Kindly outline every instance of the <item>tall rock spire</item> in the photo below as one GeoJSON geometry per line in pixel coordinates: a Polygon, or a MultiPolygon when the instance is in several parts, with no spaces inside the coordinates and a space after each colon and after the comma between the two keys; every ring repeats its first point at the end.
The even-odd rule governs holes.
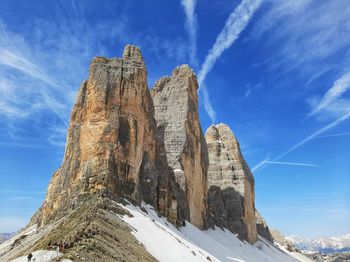
{"type": "Polygon", "coordinates": [[[182,65],[174,70],[171,76],[162,78],[157,81],[151,92],[155,109],[155,117],[157,124],[159,134],[163,137],[169,169],[174,172],[177,182],[180,186],[185,203],[183,203],[186,208],[184,210],[186,219],[190,220],[193,224],[200,228],[205,227],[207,183],[207,175],[208,159],[206,143],[201,127],[198,112],[197,79],[191,68],[187,65],[182,65]]]}
{"type": "Polygon", "coordinates": [[[240,237],[254,243],[257,239],[257,232],[255,214],[255,206],[254,201],[255,197],[254,188],[254,179],[252,174],[241,153],[239,144],[230,128],[224,124],[210,126],[206,132],[206,139],[208,147],[209,158],[208,181],[209,190],[208,195],[208,200],[209,212],[216,225],[230,229],[233,232],[238,233],[240,237]]]}
{"type": "Polygon", "coordinates": [[[97,192],[127,198],[136,203],[142,200],[156,207],[160,207],[160,212],[165,215],[172,216],[175,224],[178,217],[176,204],[173,199],[171,191],[177,188],[170,189],[171,178],[165,169],[160,172],[159,166],[166,166],[166,160],[158,151],[165,151],[162,142],[157,140],[153,104],[147,84],[147,74],[145,65],[139,48],[128,44],[123,51],[123,58],[109,59],[97,56],[90,65],[89,79],[82,83],[71,116],[70,126],[68,130],[66,148],[63,162],[61,166],[52,177],[45,200],[39,215],[39,223],[45,224],[66,214],[81,202],[84,196],[97,192]],[[161,190],[162,196],[158,196],[161,190]],[[170,210],[172,205],[174,210],[170,210]]]}

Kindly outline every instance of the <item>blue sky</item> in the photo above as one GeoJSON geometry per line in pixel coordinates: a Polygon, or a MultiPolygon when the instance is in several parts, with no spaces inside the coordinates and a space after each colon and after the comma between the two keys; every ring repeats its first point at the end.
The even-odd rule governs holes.
{"type": "Polygon", "coordinates": [[[296,234],[310,237],[336,235],[350,232],[350,22],[350,6],[347,0],[320,1],[314,0],[279,1],[275,0],[203,0],[163,1],[159,0],[139,1],[95,1],[60,0],[54,1],[0,0],[0,232],[14,231],[22,227],[41,204],[51,175],[60,165],[64,151],[65,135],[70,112],[77,91],[82,81],[87,78],[89,64],[94,56],[120,57],[126,42],[141,46],[148,70],[148,83],[150,88],[159,77],[170,74],[177,65],[189,63],[197,73],[200,84],[199,96],[201,121],[204,130],[212,123],[224,122],[230,125],[240,142],[245,158],[254,172],[256,184],[256,205],[271,227],[280,229],[284,234],[296,234]]]}

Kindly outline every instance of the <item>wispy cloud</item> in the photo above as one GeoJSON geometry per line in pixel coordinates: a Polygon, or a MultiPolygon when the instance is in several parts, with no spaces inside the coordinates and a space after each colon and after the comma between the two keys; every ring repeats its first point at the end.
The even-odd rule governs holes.
{"type": "Polygon", "coordinates": [[[264,13],[254,25],[254,27],[250,34],[252,39],[260,40],[264,39],[264,45],[269,51],[273,48],[268,65],[261,68],[264,70],[272,70],[276,71],[276,77],[292,72],[304,77],[309,80],[304,80],[310,84],[310,76],[312,81],[326,73],[330,72],[337,74],[350,66],[349,59],[350,52],[345,54],[343,58],[334,58],[341,52],[350,45],[350,38],[346,36],[350,34],[350,24],[347,19],[350,15],[350,7],[346,1],[342,0],[327,1],[307,0],[280,1],[278,0],[267,0],[264,13]],[[333,58],[338,62],[334,65],[333,58]]]}
{"type": "Polygon", "coordinates": [[[32,77],[40,80],[48,84],[57,87],[59,86],[54,82],[54,80],[41,70],[38,66],[34,64],[26,58],[23,55],[14,53],[12,50],[8,50],[4,48],[0,48],[0,64],[2,64],[6,66],[14,68],[32,77]]]}
{"type": "Polygon", "coordinates": [[[349,107],[344,107],[344,102],[348,100],[343,101],[343,103],[339,100],[345,92],[347,92],[350,88],[350,72],[344,74],[338,79],[334,82],[333,86],[329,89],[321,99],[315,101],[315,100],[311,103],[312,107],[312,111],[309,113],[308,117],[314,116],[315,114],[332,112],[337,111],[337,113],[344,113],[344,111],[350,111],[350,100],[346,103],[349,107]]]}
{"type": "Polygon", "coordinates": [[[197,18],[195,13],[196,1],[197,0],[181,0],[181,4],[183,7],[184,11],[186,15],[186,20],[185,27],[188,33],[189,37],[190,46],[188,49],[190,59],[191,63],[195,66],[197,66],[198,62],[197,55],[197,43],[196,45],[197,37],[197,18]]]}
{"type": "Polygon", "coordinates": [[[225,23],[224,27],[217,37],[215,43],[209,51],[204,61],[198,74],[199,87],[201,91],[203,88],[203,93],[205,97],[205,108],[212,121],[215,122],[215,111],[214,111],[210,101],[210,97],[208,92],[203,84],[207,74],[211,71],[213,67],[216,62],[220,57],[225,50],[232,46],[232,45],[239,37],[241,33],[246,27],[257,9],[258,9],[262,2],[261,0],[243,0],[234,10],[229,16],[225,23]]]}
{"type": "MultiPolygon", "coordinates": [[[[65,134],[68,124],[69,114],[75,98],[75,94],[80,85],[81,81],[87,77],[88,73],[87,67],[93,56],[106,54],[105,50],[95,39],[103,40],[111,38],[115,41],[115,37],[123,27],[124,20],[103,22],[97,22],[91,25],[81,17],[77,19],[75,10],[73,15],[68,18],[61,16],[58,20],[52,21],[41,19],[32,19],[28,30],[23,30],[19,27],[17,31],[10,30],[5,22],[0,20],[0,93],[0,124],[7,132],[12,127],[11,134],[0,142],[1,147],[33,147],[34,141],[29,140],[28,132],[17,132],[20,128],[30,122],[32,132],[37,131],[41,139],[47,140],[50,144],[62,147],[65,139],[65,134]],[[55,132],[46,132],[46,138],[42,130],[43,126],[55,132]],[[71,23],[67,19],[76,20],[71,23]],[[106,31],[106,27],[111,28],[106,31]]],[[[70,12],[69,6],[65,6],[65,14],[70,12]]]]}
{"type": "Polygon", "coordinates": [[[290,153],[307,143],[313,139],[318,137],[322,134],[339,125],[345,121],[350,118],[350,112],[348,112],[348,113],[337,119],[331,123],[318,130],[305,138],[299,142],[292,146],[287,150],[272,160],[270,161],[270,159],[268,158],[260,162],[255,166],[252,169],[252,171],[256,171],[260,170],[270,164],[269,162],[275,162],[281,159],[290,153]]]}

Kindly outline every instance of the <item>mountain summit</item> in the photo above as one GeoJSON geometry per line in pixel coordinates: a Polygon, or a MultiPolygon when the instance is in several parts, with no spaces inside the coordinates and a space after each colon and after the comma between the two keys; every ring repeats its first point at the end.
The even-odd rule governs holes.
{"type": "MultiPolygon", "coordinates": [[[[31,220],[27,228],[5,245],[0,247],[0,259],[6,261],[33,251],[45,249],[58,241],[64,241],[70,244],[64,255],[74,261],[147,261],[164,260],[163,253],[158,253],[157,241],[147,242],[154,232],[161,239],[176,238],[179,243],[191,241],[201,248],[204,259],[218,261],[217,257],[228,258],[227,251],[232,255],[229,246],[238,248],[243,242],[258,257],[264,253],[262,246],[288,256],[273,245],[267,225],[256,218],[254,183],[254,177],[244,159],[237,140],[230,128],[224,124],[210,126],[204,137],[198,113],[197,77],[188,64],[177,67],[172,74],[157,81],[151,91],[147,85],[147,70],[140,49],[132,45],[126,45],[122,58],[95,57],[90,66],[89,78],[82,83],[72,110],[63,162],[51,178],[44,203],[31,220]],[[214,249],[209,245],[197,243],[199,239],[210,242],[219,248],[214,249]],[[225,242],[226,249],[222,250],[222,237],[230,239],[225,242]],[[146,231],[157,225],[151,233],[146,231]],[[187,236],[182,233],[191,228],[187,236]],[[137,232],[146,232],[141,237],[137,232]],[[147,246],[142,246],[134,237],[147,246]],[[205,251],[212,255],[204,256],[205,251]],[[239,241],[234,234],[238,234],[239,241]]],[[[244,253],[235,252],[242,258],[244,253]]]]}

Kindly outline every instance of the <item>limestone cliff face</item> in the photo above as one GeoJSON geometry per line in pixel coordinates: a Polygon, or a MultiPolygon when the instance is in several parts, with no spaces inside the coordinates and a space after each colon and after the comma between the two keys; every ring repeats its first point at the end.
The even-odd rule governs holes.
{"type": "Polygon", "coordinates": [[[208,202],[209,212],[216,225],[227,228],[233,232],[238,233],[240,237],[254,243],[257,239],[257,232],[255,214],[255,206],[254,201],[255,197],[254,188],[254,179],[252,174],[241,153],[239,144],[230,128],[224,124],[210,126],[206,133],[206,140],[208,148],[209,159],[208,178],[208,184],[209,188],[208,197],[208,202]]]}
{"type": "Polygon", "coordinates": [[[99,192],[125,197],[137,203],[143,200],[159,209],[160,213],[172,218],[175,223],[178,217],[177,213],[176,196],[171,194],[176,191],[176,187],[170,189],[171,177],[168,173],[166,160],[161,153],[164,148],[162,141],[158,141],[156,135],[156,126],[154,118],[154,109],[147,83],[147,71],[140,51],[136,46],[127,45],[124,50],[123,57],[111,59],[100,57],[95,58],[90,65],[89,79],[84,81],[79,91],[72,113],[63,163],[53,176],[49,185],[47,195],[39,216],[39,222],[46,225],[53,219],[66,214],[70,210],[74,209],[84,195],[99,192]]]}
{"type": "Polygon", "coordinates": [[[182,189],[187,208],[184,209],[186,219],[190,220],[193,224],[200,228],[205,227],[207,183],[207,177],[208,159],[206,143],[201,127],[198,112],[197,80],[192,70],[186,65],[182,65],[174,70],[171,76],[162,78],[157,81],[151,92],[155,109],[155,117],[157,124],[159,136],[163,137],[168,165],[175,175],[176,181],[182,189]]]}

